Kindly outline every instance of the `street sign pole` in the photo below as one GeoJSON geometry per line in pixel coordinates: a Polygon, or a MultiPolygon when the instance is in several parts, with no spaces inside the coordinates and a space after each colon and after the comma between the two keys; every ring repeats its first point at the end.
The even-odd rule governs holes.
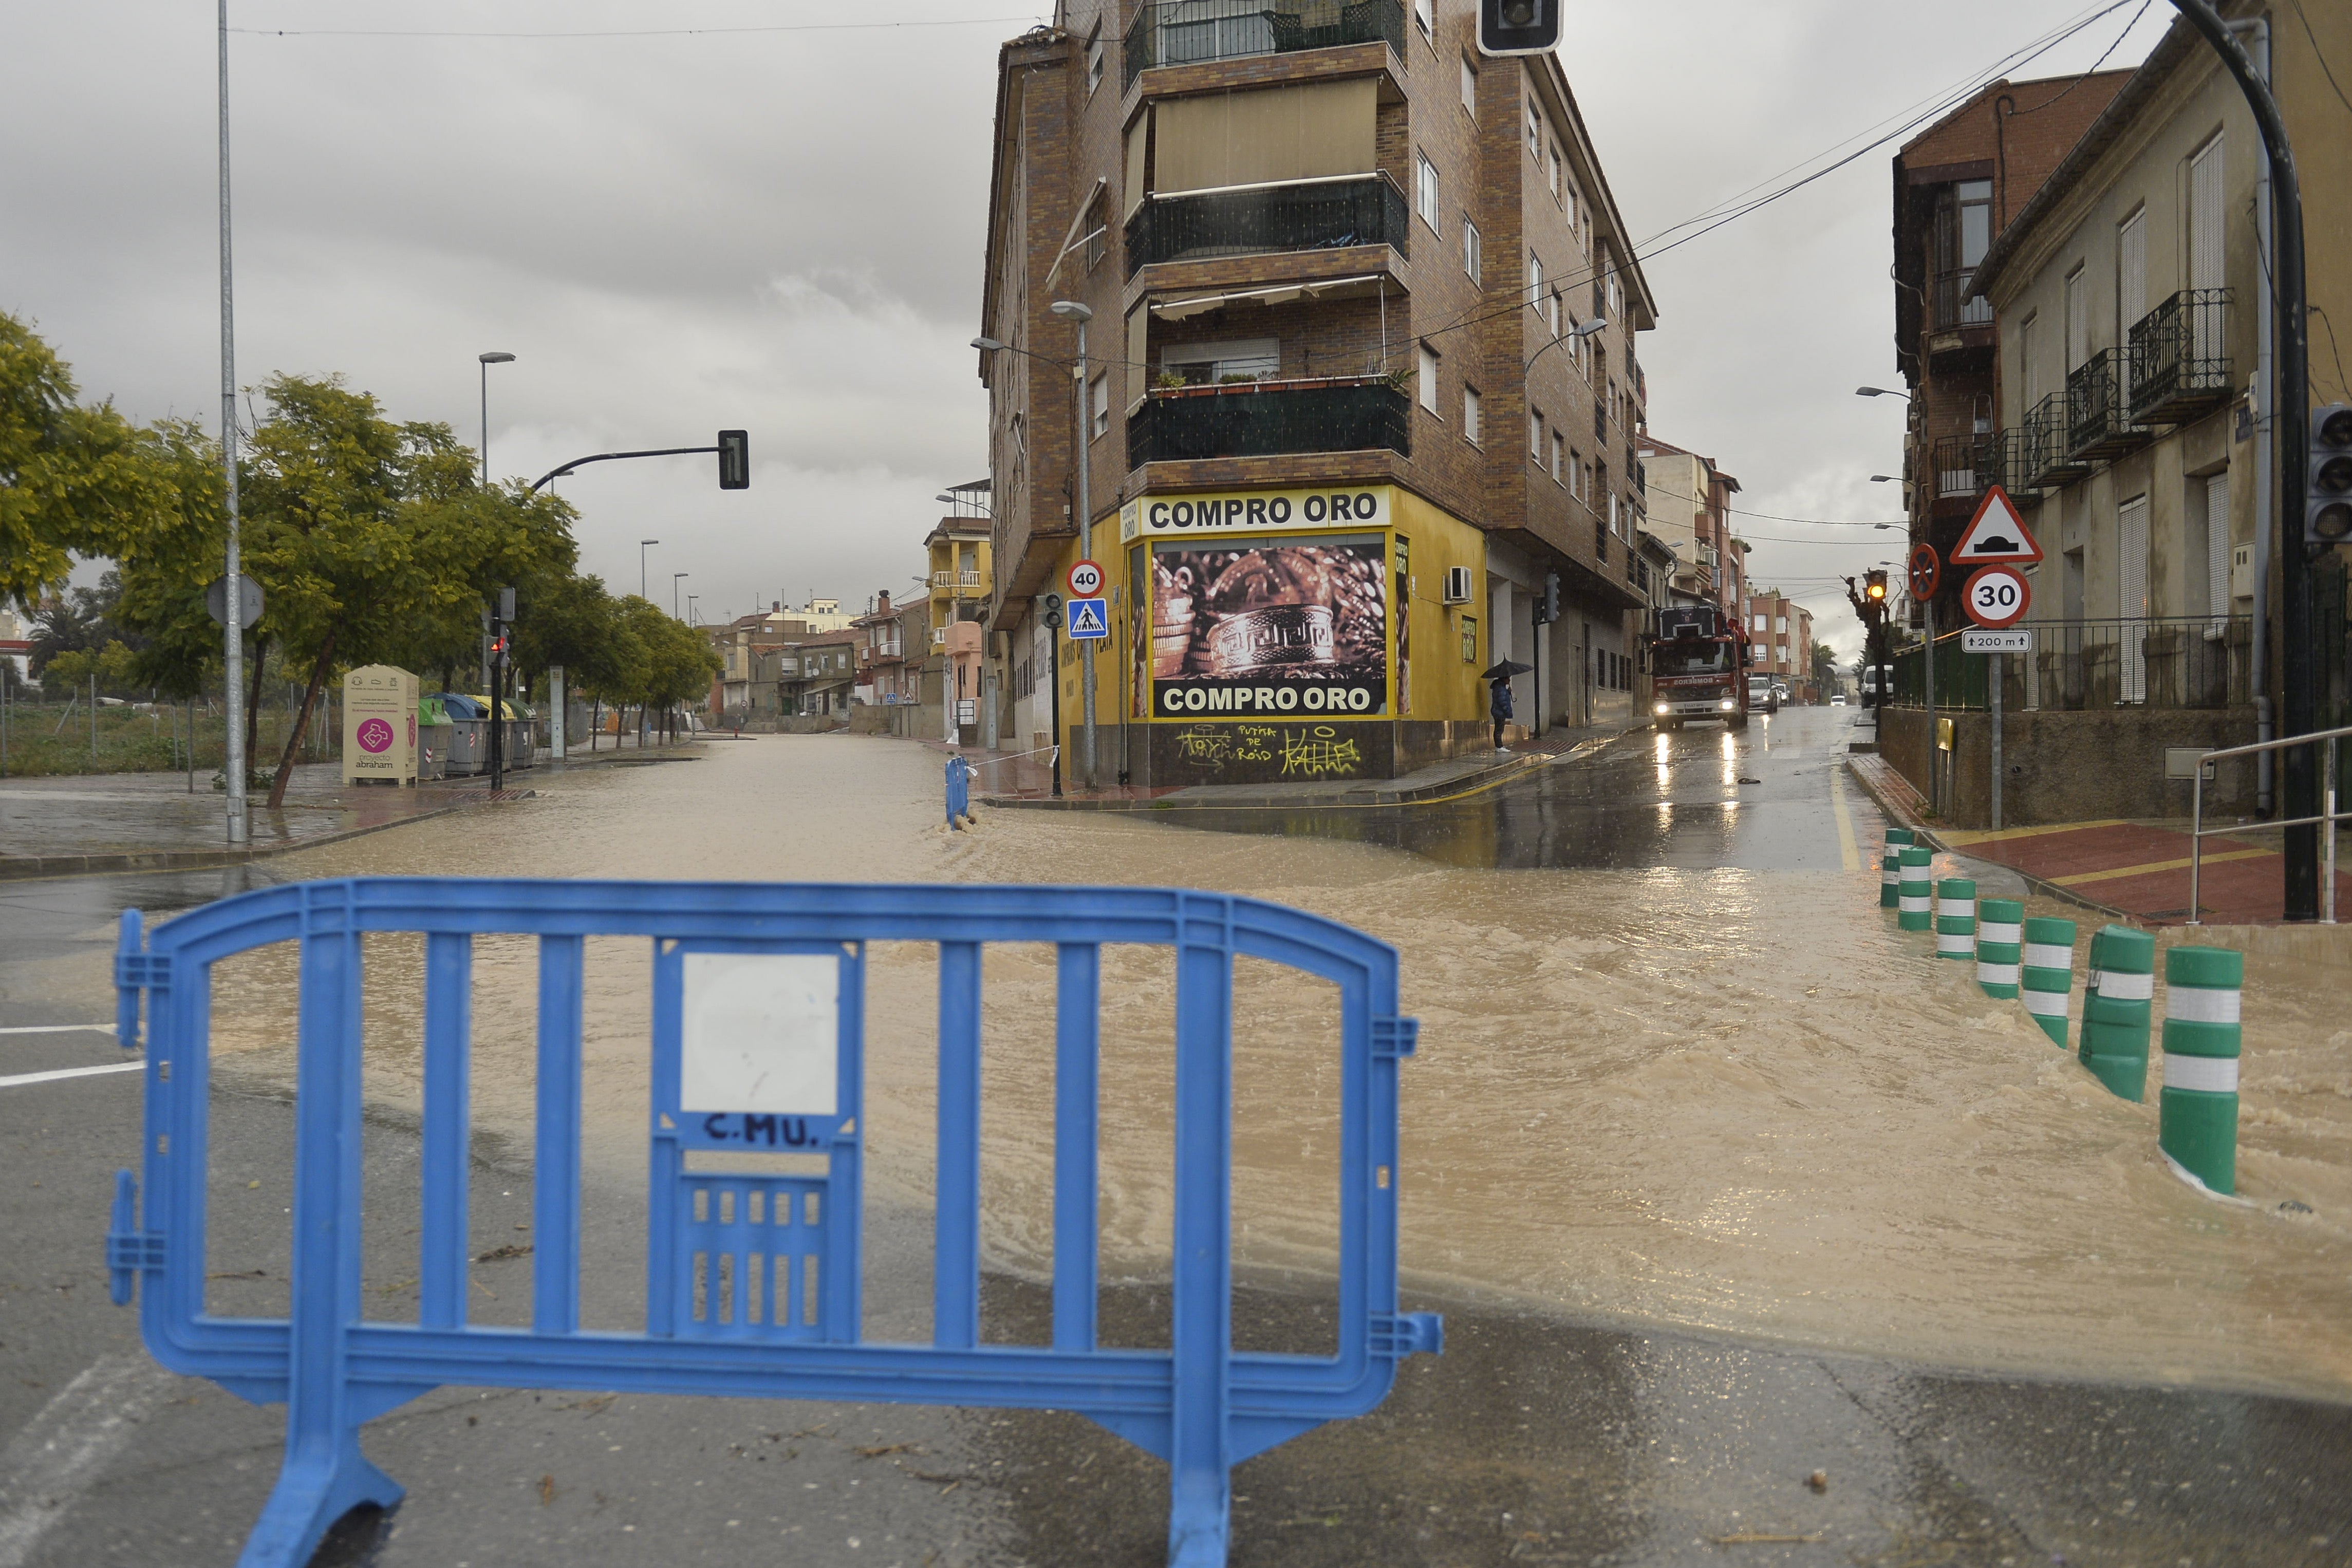
{"type": "Polygon", "coordinates": [[[2005,656],[1999,652],[1989,653],[1990,766],[1990,818],[1991,830],[2000,831],[2002,826],[2002,796],[2003,776],[2002,746],[2002,684],[2005,656]]]}
{"type": "Polygon", "coordinates": [[[1940,782],[1935,696],[1935,670],[1936,643],[1934,602],[1931,597],[1923,605],[1925,634],[1924,693],[1927,724],[1928,794],[1928,805],[1931,810],[1937,807],[1940,782]]]}

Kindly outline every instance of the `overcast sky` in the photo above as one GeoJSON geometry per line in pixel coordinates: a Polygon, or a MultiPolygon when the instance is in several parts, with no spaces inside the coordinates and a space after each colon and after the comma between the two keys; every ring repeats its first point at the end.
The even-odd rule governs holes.
{"type": "MultiPolygon", "coordinates": [[[[602,465],[560,485],[580,509],[583,568],[635,591],[645,538],[649,595],[667,605],[677,571],[707,620],[814,594],[853,603],[912,585],[940,488],[986,473],[985,403],[974,375],[996,46],[1052,12],[1041,0],[232,0],[232,38],[239,380],[340,371],[401,418],[441,419],[477,437],[479,351],[517,354],[491,371],[489,440],[495,471],[531,477],[592,450],[704,444],[724,425],[751,432],[753,488],[721,495],[709,458],[602,465]],[[692,27],[794,29],[606,37],[363,36],[366,29],[520,33],[692,27]],[[927,26],[811,28],[902,16],[927,26]]],[[[204,0],[13,0],[1,8],[0,308],[34,321],[92,397],[111,397],[131,417],[217,414],[215,7],[204,0]]],[[[1893,384],[1888,147],[1647,266],[1662,319],[1643,342],[1654,434],[1718,459],[1753,511],[1841,520],[1896,519],[1899,500],[1866,478],[1899,466],[1902,402],[1854,398],[1857,383],[1893,384]]],[[[1566,68],[1628,225],[1643,238],[1900,114],[2089,7],[2080,0],[1982,0],[1965,7],[1864,0],[1655,0],[1644,5],[1572,5],[1566,68]]],[[[1783,583],[1825,615],[1822,630],[1851,653],[1859,636],[1829,577],[1899,552],[1896,533],[1744,520],[1756,584],[1783,583]]],[[[2130,7],[2097,23],[2019,75],[2082,70],[2123,34],[2130,7]]],[[[2148,4],[2110,63],[2136,64],[2172,14],[2148,4]]]]}

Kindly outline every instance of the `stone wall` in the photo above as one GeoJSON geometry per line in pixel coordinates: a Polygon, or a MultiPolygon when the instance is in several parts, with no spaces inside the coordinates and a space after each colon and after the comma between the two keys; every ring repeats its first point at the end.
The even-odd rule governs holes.
{"type": "MultiPolygon", "coordinates": [[[[2191,782],[2164,777],[2167,747],[2226,748],[2255,740],[2255,715],[2252,707],[2199,710],[2119,707],[2078,710],[2026,710],[2004,715],[2004,827],[2118,818],[2187,818],[2191,813],[2191,782]]],[[[1879,751],[1916,788],[1937,802],[1938,820],[1961,828],[1990,827],[1989,787],[1990,715],[1982,711],[1938,712],[1954,722],[1955,751],[1945,757],[1937,790],[1929,790],[1929,732],[1924,709],[1896,707],[1882,710],[1879,725],[1879,751]]],[[[2204,789],[2208,815],[2242,816],[2255,809],[2255,769],[2250,758],[2215,763],[2216,777],[2204,789]]]]}

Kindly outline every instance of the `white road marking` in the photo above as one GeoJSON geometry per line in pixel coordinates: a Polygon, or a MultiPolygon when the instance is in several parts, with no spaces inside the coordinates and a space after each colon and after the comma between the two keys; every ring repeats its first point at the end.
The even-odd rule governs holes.
{"type": "Polygon", "coordinates": [[[20,1035],[92,1032],[111,1035],[115,1032],[115,1025],[110,1023],[100,1024],[68,1026],[37,1026],[0,1027],[0,1035],[20,1035]]]}
{"type": "Polygon", "coordinates": [[[0,1089],[27,1086],[53,1081],[137,1070],[145,1065],[143,1059],[0,1077],[0,1089]]]}
{"type": "Polygon", "coordinates": [[[173,1386],[174,1378],[142,1353],[105,1356],[83,1371],[0,1450],[0,1568],[20,1568],[43,1535],[58,1521],[133,1436],[139,1425],[173,1386]]]}

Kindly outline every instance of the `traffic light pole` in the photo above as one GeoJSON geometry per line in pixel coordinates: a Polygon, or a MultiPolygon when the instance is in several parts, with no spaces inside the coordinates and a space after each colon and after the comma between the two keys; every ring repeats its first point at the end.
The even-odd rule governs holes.
{"type": "MultiPolygon", "coordinates": [[[[2281,110],[2252,61],[2208,0],[2171,0],[2185,19],[2205,37],[2240,88],[2263,134],[2268,162],[2273,216],[2271,293],[2276,316],[2274,380],[2269,391],[2277,471],[2280,582],[2280,735],[2310,734],[2316,721],[2315,627],[2311,549],[2304,541],[2308,437],[2308,334],[2304,223],[2297,175],[2281,110]]],[[[2284,827],[2284,916],[2288,921],[2315,921],[2319,914],[2319,835],[2316,824],[2284,827]]],[[[2287,818],[2315,816],[2319,809],[2315,747],[2305,746],[2281,750],[2281,808],[2287,818]]],[[[2269,519],[2256,518],[2257,529],[2271,527],[2269,519]]],[[[2267,584],[2256,583],[2256,595],[2267,592],[2267,584]]]]}

